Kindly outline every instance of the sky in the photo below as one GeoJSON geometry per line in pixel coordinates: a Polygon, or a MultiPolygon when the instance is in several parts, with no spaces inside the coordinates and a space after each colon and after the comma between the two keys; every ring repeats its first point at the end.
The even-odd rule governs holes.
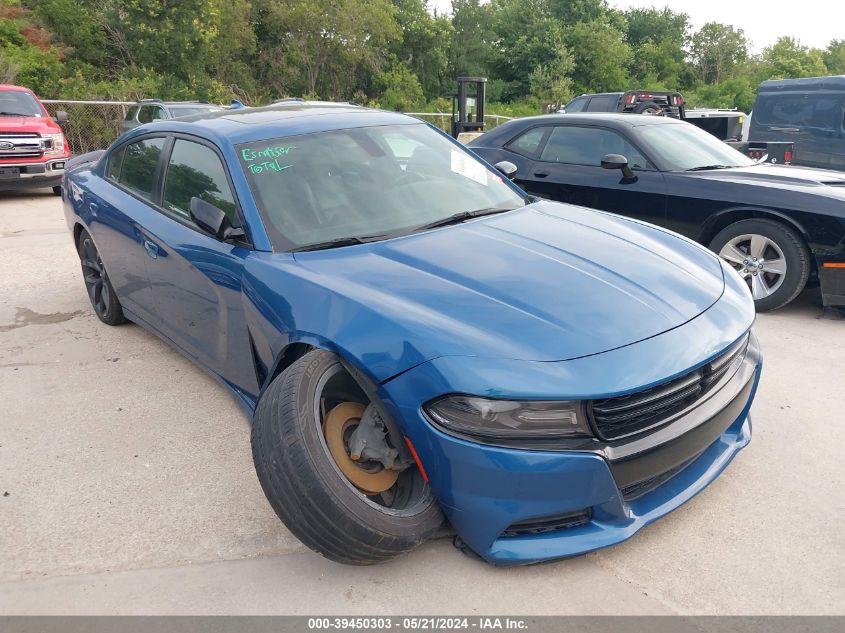
{"type": "MultiPolygon", "coordinates": [[[[825,48],[832,39],[845,39],[845,0],[642,0],[609,0],[609,4],[621,9],[636,7],[669,6],[673,11],[685,13],[689,16],[694,31],[711,21],[729,24],[744,31],[746,36],[752,43],[751,48],[752,52],[759,52],[766,46],[773,44],[780,35],[789,35],[798,39],[806,46],[825,48]]],[[[449,13],[452,0],[429,0],[429,6],[449,13]]]]}

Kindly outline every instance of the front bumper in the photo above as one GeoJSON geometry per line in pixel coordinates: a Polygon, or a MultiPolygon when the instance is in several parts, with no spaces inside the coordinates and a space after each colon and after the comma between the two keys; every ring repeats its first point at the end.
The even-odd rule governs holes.
{"type": "MultiPolygon", "coordinates": [[[[440,359],[421,365],[381,386],[382,398],[414,444],[441,507],[463,541],[487,561],[502,565],[525,564],[582,554],[626,540],[642,528],[682,505],[713,481],[751,439],[751,422],[749,412],[759,379],[762,364],[756,341],[752,334],[749,349],[717,408],[715,396],[695,407],[700,416],[688,415],[644,438],[655,437],[655,445],[631,449],[639,440],[576,450],[530,450],[481,444],[445,433],[429,422],[419,404],[447,390],[464,391],[461,376],[476,376],[486,370],[490,376],[501,375],[507,365],[475,358],[473,366],[453,368],[457,360],[440,359]],[[580,514],[587,519],[572,527],[512,535],[514,526],[549,523],[547,519],[580,514]],[[705,408],[708,401],[716,408],[705,408]]],[[[696,352],[690,343],[712,326],[721,322],[723,339],[711,338],[716,354],[706,357],[706,362],[738,340],[730,323],[719,318],[730,313],[725,309],[648,341],[597,356],[557,363],[510,363],[510,382],[525,386],[514,397],[548,398],[551,389],[570,382],[572,391],[561,395],[589,398],[586,383],[612,385],[661,374],[661,353],[672,352],[677,370],[696,352]],[[637,362],[639,375],[630,373],[637,362]],[[680,352],[677,344],[687,344],[680,352]]],[[[501,384],[501,380],[481,379],[490,384],[501,384]]],[[[688,363],[681,374],[696,366],[688,363]]]]}
{"type": "Polygon", "coordinates": [[[70,157],[59,157],[48,161],[38,162],[22,162],[0,163],[0,190],[12,190],[17,189],[51,187],[60,185],[65,169],[65,165],[70,157]],[[17,174],[10,176],[4,176],[2,172],[13,169],[17,174]]]}

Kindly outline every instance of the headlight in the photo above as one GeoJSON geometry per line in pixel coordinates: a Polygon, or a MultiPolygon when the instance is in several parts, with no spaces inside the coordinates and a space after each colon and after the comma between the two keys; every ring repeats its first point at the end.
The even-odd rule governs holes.
{"type": "Polygon", "coordinates": [[[454,395],[444,397],[426,405],[424,409],[434,422],[448,430],[463,434],[486,438],[511,439],[553,439],[588,436],[592,435],[587,422],[581,411],[580,403],[568,401],[520,401],[498,400],[462,395],[454,395]]]}
{"type": "Polygon", "coordinates": [[[63,134],[59,133],[60,134],[46,134],[41,137],[51,142],[45,150],[45,154],[63,154],[65,151],[65,142],[63,134]]]}

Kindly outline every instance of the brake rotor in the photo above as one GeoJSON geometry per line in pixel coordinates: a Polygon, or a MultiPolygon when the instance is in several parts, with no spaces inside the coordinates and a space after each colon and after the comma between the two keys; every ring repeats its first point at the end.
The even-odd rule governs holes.
{"type": "Polygon", "coordinates": [[[344,402],[334,407],[325,417],[323,428],[326,444],[333,459],[338,467],[351,483],[368,495],[374,495],[382,493],[388,490],[396,483],[399,471],[385,469],[378,463],[378,470],[367,470],[366,466],[374,462],[362,463],[353,461],[350,456],[346,439],[347,431],[358,424],[365,411],[364,405],[351,402],[344,402]]]}

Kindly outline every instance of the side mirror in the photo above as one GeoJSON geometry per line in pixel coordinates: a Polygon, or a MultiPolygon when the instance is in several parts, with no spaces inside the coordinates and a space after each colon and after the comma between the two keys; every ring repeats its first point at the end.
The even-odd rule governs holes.
{"type": "Polygon", "coordinates": [[[495,169],[509,179],[513,179],[516,174],[517,170],[517,166],[511,162],[507,161],[501,161],[494,165],[495,169]]]}
{"type": "Polygon", "coordinates": [[[601,161],[601,167],[605,169],[617,169],[621,170],[624,178],[628,180],[633,180],[637,178],[629,166],[627,158],[625,156],[617,154],[606,154],[601,161]]]}
{"type": "Polygon", "coordinates": [[[219,239],[224,241],[232,239],[245,237],[245,233],[242,228],[232,226],[227,216],[221,209],[210,203],[197,197],[192,197],[190,204],[190,215],[194,222],[202,229],[219,239]]]}
{"type": "Polygon", "coordinates": [[[65,125],[68,121],[68,115],[66,111],[57,111],[54,120],[57,124],[61,125],[65,125]]]}

